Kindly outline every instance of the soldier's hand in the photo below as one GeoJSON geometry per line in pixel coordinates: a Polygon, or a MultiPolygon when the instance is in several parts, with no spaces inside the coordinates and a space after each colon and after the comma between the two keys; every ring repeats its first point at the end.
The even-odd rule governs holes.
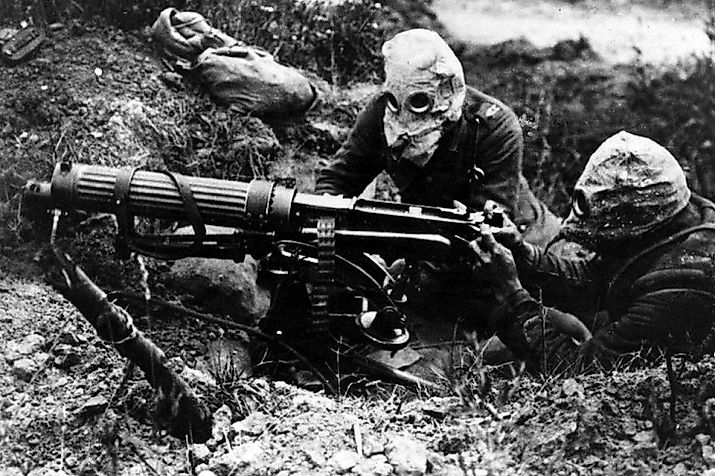
{"type": "Polygon", "coordinates": [[[502,299],[517,290],[522,288],[518,275],[517,268],[511,251],[504,246],[498,243],[492,231],[488,225],[482,224],[480,228],[480,237],[470,243],[470,248],[474,251],[477,263],[480,269],[487,270],[496,286],[495,290],[498,299],[502,299]]]}
{"type": "Polygon", "coordinates": [[[502,227],[491,227],[491,231],[498,242],[512,250],[519,247],[523,242],[522,235],[517,226],[503,211],[502,207],[494,201],[488,200],[485,204],[483,209],[486,220],[490,221],[495,213],[502,213],[502,227]]]}
{"type": "Polygon", "coordinates": [[[530,245],[523,240],[523,236],[518,227],[507,215],[503,213],[503,208],[494,201],[489,200],[485,203],[484,210],[485,217],[489,220],[494,213],[501,212],[503,217],[501,227],[490,227],[491,232],[498,242],[508,248],[519,258],[529,261],[532,256],[533,252],[530,245]]]}

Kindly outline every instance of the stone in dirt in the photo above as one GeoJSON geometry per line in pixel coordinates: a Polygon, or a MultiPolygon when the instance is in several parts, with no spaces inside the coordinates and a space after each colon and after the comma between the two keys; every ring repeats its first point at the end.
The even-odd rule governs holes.
{"type": "MultiPolygon", "coordinates": [[[[252,323],[265,314],[270,304],[270,293],[256,284],[258,263],[250,257],[246,257],[242,264],[227,260],[200,258],[187,258],[176,261],[166,277],[168,286],[179,292],[190,295],[205,311],[225,315],[245,323],[252,323]]],[[[210,226],[206,228],[209,233],[233,233],[234,229],[225,229],[210,226]]],[[[193,232],[189,227],[175,231],[178,236],[193,232]]]]}
{"type": "Polygon", "coordinates": [[[208,461],[209,457],[211,456],[211,452],[208,447],[204,444],[193,444],[191,447],[193,457],[196,462],[204,462],[208,461]]]}
{"type": "Polygon", "coordinates": [[[360,476],[388,476],[393,474],[393,467],[387,462],[387,458],[383,455],[379,454],[359,462],[356,466],[352,468],[352,472],[360,476]]]}
{"type": "Polygon", "coordinates": [[[19,468],[15,467],[10,467],[5,469],[4,468],[3,476],[24,476],[24,472],[19,468]]]}
{"type": "Polygon", "coordinates": [[[303,450],[309,462],[318,467],[322,466],[326,463],[326,459],[322,445],[318,442],[313,442],[305,445],[303,450]]]}
{"type": "Polygon", "coordinates": [[[306,392],[295,396],[292,403],[297,408],[301,410],[308,411],[334,410],[338,407],[335,401],[327,397],[306,392]]]}
{"type": "Polygon", "coordinates": [[[221,476],[232,474],[252,474],[250,467],[258,463],[264,453],[263,449],[259,443],[255,442],[250,442],[236,447],[217,458],[211,460],[210,465],[210,470],[221,476]]]}
{"type": "Polygon", "coordinates": [[[328,460],[328,464],[331,466],[340,474],[347,473],[360,462],[360,456],[356,452],[348,450],[341,450],[336,453],[328,460]]]}
{"type": "Polygon", "coordinates": [[[212,438],[217,442],[223,441],[225,437],[227,437],[231,429],[232,411],[227,405],[223,405],[215,411],[213,415],[212,438]]]}
{"type": "Polygon", "coordinates": [[[238,435],[244,433],[249,436],[258,436],[264,432],[271,420],[270,416],[261,412],[252,412],[247,417],[242,420],[235,422],[231,427],[233,434],[238,435]]]}
{"type": "Polygon", "coordinates": [[[411,437],[404,435],[397,435],[393,434],[389,438],[386,450],[387,459],[393,467],[395,474],[402,476],[421,476],[425,474],[427,469],[427,450],[425,445],[411,437]]]}
{"type": "Polygon", "coordinates": [[[198,473],[198,476],[219,476],[214,472],[210,470],[206,469],[201,471],[198,473]]]}
{"type": "Polygon", "coordinates": [[[386,452],[385,451],[385,446],[383,443],[373,436],[365,436],[363,444],[363,454],[368,457],[386,452]]]}
{"type": "Polygon", "coordinates": [[[13,362],[12,371],[15,376],[24,381],[29,382],[32,378],[34,374],[40,370],[40,366],[35,360],[28,358],[21,358],[13,362]]]}
{"type": "Polygon", "coordinates": [[[8,362],[12,362],[22,357],[28,356],[40,350],[46,341],[44,337],[38,334],[31,334],[24,337],[21,341],[17,342],[12,340],[7,342],[6,347],[5,358],[8,362]]]}
{"type": "Polygon", "coordinates": [[[103,396],[95,396],[87,400],[82,406],[79,411],[79,414],[84,417],[88,417],[96,415],[104,411],[107,407],[109,403],[108,399],[103,396]]]}

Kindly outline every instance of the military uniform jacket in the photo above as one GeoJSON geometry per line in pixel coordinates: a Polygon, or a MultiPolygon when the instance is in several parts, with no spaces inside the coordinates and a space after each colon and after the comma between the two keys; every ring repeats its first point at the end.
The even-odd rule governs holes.
{"type": "MultiPolygon", "coordinates": [[[[525,291],[516,292],[496,313],[494,322],[501,323],[500,336],[507,345],[535,368],[541,368],[545,347],[551,369],[566,366],[574,372],[593,365],[609,368],[626,354],[650,348],[695,354],[712,349],[715,317],[715,205],[708,200],[694,196],[688,206],[650,242],[628,256],[597,256],[589,260],[571,260],[540,252],[524,272],[527,281],[540,283],[544,300],[564,311],[572,311],[577,315],[585,311],[584,306],[607,312],[606,322],[593,330],[593,337],[581,345],[551,329],[544,334],[541,321],[542,307],[525,291]]],[[[548,322],[550,312],[562,312],[558,310],[549,310],[544,314],[548,322]]]]}
{"type": "Polygon", "coordinates": [[[504,206],[518,224],[531,223],[535,218],[534,197],[521,173],[523,156],[523,136],[517,117],[509,108],[496,99],[472,88],[468,88],[461,119],[446,131],[430,161],[423,170],[409,162],[391,157],[384,134],[383,119],[386,103],[385,95],[381,94],[372,99],[360,113],[347,139],[336,154],[333,163],[318,174],[315,192],[356,197],[383,169],[389,174],[399,189],[403,202],[439,206],[452,206],[455,199],[474,209],[481,209],[488,198],[504,206]]]}

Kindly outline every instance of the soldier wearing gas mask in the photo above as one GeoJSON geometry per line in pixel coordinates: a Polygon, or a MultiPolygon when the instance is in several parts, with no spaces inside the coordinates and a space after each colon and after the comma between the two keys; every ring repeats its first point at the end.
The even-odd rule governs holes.
{"type": "MultiPolygon", "coordinates": [[[[480,238],[472,243],[477,263],[495,282],[495,297],[501,303],[489,319],[502,342],[536,372],[545,371],[550,375],[557,371],[578,372],[591,369],[610,368],[622,361],[635,362],[632,354],[653,349],[660,352],[687,353],[694,357],[713,351],[715,318],[715,204],[690,192],[683,171],[674,157],[663,147],[649,139],[621,131],[607,140],[593,153],[575,187],[571,213],[564,223],[560,235],[583,245],[596,253],[588,259],[566,259],[524,242],[515,226],[507,222],[501,230],[484,227],[480,238]],[[567,312],[583,317],[583,312],[600,311],[600,317],[590,324],[590,329],[572,324],[580,322],[567,312]],[[521,285],[536,282],[541,288],[540,301],[559,308],[545,308],[521,285]],[[568,321],[570,326],[558,325],[568,321]]],[[[643,358],[654,357],[651,352],[643,352],[643,358]]]]}
{"type": "MultiPolygon", "coordinates": [[[[384,169],[398,188],[403,202],[452,208],[457,201],[473,210],[480,210],[488,200],[498,203],[516,223],[527,241],[544,246],[558,233],[559,221],[533,194],[522,174],[523,136],[517,117],[508,107],[497,99],[465,85],[461,63],[446,42],[435,31],[413,29],[398,34],[383,45],[385,80],[383,90],[366,105],[330,166],[320,171],[315,192],[356,197],[384,169]]],[[[490,311],[494,304],[487,288],[481,296],[475,296],[473,272],[463,263],[439,263],[420,261],[401,274],[407,283],[408,302],[431,315],[466,317],[478,321],[490,311]]],[[[391,270],[399,270],[405,262],[397,260],[391,270]]]]}
{"type": "Polygon", "coordinates": [[[558,232],[559,222],[533,194],[522,174],[523,139],[521,129],[515,114],[502,102],[466,85],[461,63],[446,42],[435,32],[422,29],[413,29],[398,34],[383,45],[385,80],[383,91],[369,102],[359,115],[347,139],[337,153],[331,165],[319,172],[315,192],[356,197],[383,169],[389,174],[398,188],[403,202],[452,207],[455,200],[475,210],[481,210],[487,199],[499,203],[521,228],[528,241],[544,245],[558,232]]]}

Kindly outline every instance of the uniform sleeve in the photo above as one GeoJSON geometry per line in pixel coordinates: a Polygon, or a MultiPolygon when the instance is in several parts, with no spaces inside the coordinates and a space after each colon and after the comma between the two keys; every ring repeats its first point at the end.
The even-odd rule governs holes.
{"type": "Polygon", "coordinates": [[[594,334],[593,338],[584,344],[581,352],[586,362],[594,362],[607,369],[611,368],[616,362],[626,354],[632,354],[648,346],[652,346],[656,343],[663,343],[668,336],[677,333],[675,320],[685,318],[676,309],[685,307],[677,305],[677,301],[683,298],[676,293],[657,292],[646,294],[634,301],[618,321],[611,323],[594,334]]]}
{"type": "Polygon", "coordinates": [[[513,217],[517,209],[517,196],[520,185],[519,181],[521,177],[524,145],[521,127],[515,114],[505,106],[493,104],[484,111],[485,119],[481,119],[480,129],[476,151],[476,157],[475,164],[484,171],[484,177],[472,191],[472,202],[481,209],[487,200],[495,201],[502,205],[513,217]]]}
{"type": "Polygon", "coordinates": [[[544,303],[573,313],[590,312],[597,310],[598,304],[598,297],[607,284],[603,282],[604,277],[610,275],[607,264],[597,256],[590,258],[566,258],[544,250],[538,246],[527,244],[532,250],[531,259],[527,260],[523,258],[517,259],[517,264],[519,271],[519,276],[528,287],[533,288],[537,287],[541,290],[544,303]]]}
{"type": "Polygon", "coordinates": [[[579,373],[587,371],[610,369],[621,359],[627,358],[646,347],[661,343],[672,334],[675,328],[674,301],[683,298],[665,293],[648,293],[636,299],[618,321],[613,322],[598,330],[592,338],[581,344],[556,330],[553,325],[554,314],[560,310],[542,308],[529,296],[522,293],[514,296],[498,309],[493,318],[503,324],[497,333],[506,346],[520,358],[524,360],[532,371],[579,373]]]}
{"type": "MultiPolygon", "coordinates": [[[[523,288],[508,298],[492,315],[492,323],[500,339],[512,353],[525,362],[530,371],[536,373],[543,372],[547,373],[558,372],[574,368],[581,368],[581,356],[579,343],[569,336],[558,331],[553,324],[559,314],[566,314],[557,309],[545,307],[531,297],[523,288]]],[[[576,319],[572,315],[567,319],[576,319]]]]}
{"type": "Polygon", "coordinates": [[[330,164],[319,172],[316,182],[315,193],[320,194],[343,195],[349,197],[359,195],[364,189],[383,169],[384,136],[382,129],[382,112],[385,106],[378,98],[370,102],[360,113],[346,140],[336,154],[330,164]]]}

